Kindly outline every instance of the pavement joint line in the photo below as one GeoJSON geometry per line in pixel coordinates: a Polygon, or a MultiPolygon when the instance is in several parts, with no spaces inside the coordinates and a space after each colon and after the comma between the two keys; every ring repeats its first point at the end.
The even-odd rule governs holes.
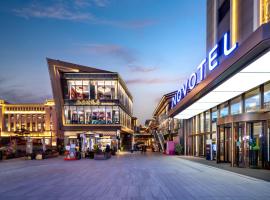
{"type": "Polygon", "coordinates": [[[178,156],[177,158],[178,158],[182,160],[188,161],[199,164],[199,165],[204,166],[210,168],[212,168],[216,170],[220,170],[228,172],[232,174],[234,174],[244,178],[256,181],[262,181],[268,183],[269,183],[268,181],[261,179],[260,179],[246,175],[240,174],[236,172],[234,172],[221,168],[213,166],[212,166],[205,164],[200,163],[195,161],[185,159],[178,156]]]}

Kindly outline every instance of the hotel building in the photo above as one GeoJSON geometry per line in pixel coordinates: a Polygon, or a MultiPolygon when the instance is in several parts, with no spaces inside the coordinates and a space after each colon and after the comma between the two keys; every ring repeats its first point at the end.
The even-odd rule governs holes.
{"type": "Polygon", "coordinates": [[[52,146],[56,146],[57,142],[57,138],[61,139],[61,135],[59,134],[57,125],[56,120],[56,114],[55,110],[54,101],[48,99],[45,103],[27,104],[11,104],[0,99],[0,144],[5,145],[13,136],[20,137],[27,137],[29,136],[33,139],[41,139],[45,138],[46,145],[52,146]]]}
{"type": "Polygon", "coordinates": [[[172,104],[168,116],[180,119],[183,124],[182,130],[184,134],[185,155],[189,155],[207,157],[207,159],[213,159],[217,162],[227,162],[234,166],[243,167],[270,168],[270,139],[269,135],[270,125],[270,46],[270,0],[207,0],[207,33],[206,44],[207,58],[202,61],[198,66],[197,71],[193,73],[178,91],[172,99],[172,104]]]}
{"type": "Polygon", "coordinates": [[[132,117],[133,99],[126,85],[118,73],[75,64],[62,61],[59,60],[47,59],[51,81],[57,116],[57,120],[60,131],[63,133],[65,140],[65,144],[76,143],[77,139],[80,134],[85,134],[91,149],[94,143],[101,143],[103,147],[107,144],[114,146],[120,147],[124,150],[128,150],[131,149],[132,144],[133,125],[132,127],[132,117]]]}

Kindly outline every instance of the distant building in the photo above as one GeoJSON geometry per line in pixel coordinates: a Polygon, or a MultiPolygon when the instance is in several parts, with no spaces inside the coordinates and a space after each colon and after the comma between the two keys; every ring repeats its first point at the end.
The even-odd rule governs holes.
{"type": "Polygon", "coordinates": [[[56,120],[56,114],[54,102],[53,100],[48,100],[44,103],[13,104],[3,101],[5,100],[0,100],[0,137],[2,141],[9,140],[11,136],[25,137],[29,136],[33,139],[41,139],[45,138],[46,145],[57,146],[57,138],[62,138],[58,131],[56,120]]]}
{"type": "Polygon", "coordinates": [[[101,143],[103,147],[108,144],[114,146],[120,147],[125,150],[131,149],[132,143],[132,135],[134,131],[132,125],[133,98],[126,85],[118,73],[75,64],[62,61],[59,60],[47,59],[56,109],[58,126],[60,130],[63,134],[65,139],[65,144],[76,143],[80,134],[84,133],[87,137],[89,148],[92,148],[93,144],[97,143],[101,143]]]}

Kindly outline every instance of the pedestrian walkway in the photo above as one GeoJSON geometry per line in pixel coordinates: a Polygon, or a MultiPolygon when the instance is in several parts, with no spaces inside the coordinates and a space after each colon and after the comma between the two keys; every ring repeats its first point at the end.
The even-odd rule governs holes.
{"type": "Polygon", "coordinates": [[[74,161],[64,161],[62,157],[55,158],[44,160],[19,160],[7,161],[0,163],[0,199],[7,200],[13,199],[20,200],[33,200],[40,199],[53,200],[57,199],[72,200],[102,200],[106,199],[113,200],[197,200],[229,199],[262,200],[270,199],[270,183],[262,180],[248,177],[191,161],[174,156],[168,156],[157,153],[147,152],[144,154],[137,152],[132,153],[124,152],[117,155],[108,160],[95,160],[85,159],[74,161]]]}
{"type": "Polygon", "coordinates": [[[255,178],[261,179],[270,182],[270,170],[259,169],[243,168],[235,167],[231,167],[230,163],[216,163],[216,161],[214,161],[206,160],[205,158],[190,156],[179,156],[180,158],[195,162],[218,168],[221,169],[233,172],[244,175],[249,176],[255,178]]]}

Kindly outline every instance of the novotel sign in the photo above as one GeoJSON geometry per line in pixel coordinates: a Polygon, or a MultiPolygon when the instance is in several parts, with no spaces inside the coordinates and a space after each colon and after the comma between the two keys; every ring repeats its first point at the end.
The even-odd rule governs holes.
{"type": "Polygon", "coordinates": [[[172,108],[178,104],[187,94],[189,92],[196,87],[196,85],[200,83],[205,77],[205,70],[208,65],[209,73],[219,65],[218,57],[222,55],[228,56],[229,55],[238,47],[238,43],[236,42],[231,48],[230,46],[229,33],[227,32],[219,42],[219,43],[214,46],[208,54],[208,57],[203,60],[198,66],[197,68],[197,72],[192,73],[190,76],[182,86],[176,93],[172,98],[171,107],[172,108]]]}

